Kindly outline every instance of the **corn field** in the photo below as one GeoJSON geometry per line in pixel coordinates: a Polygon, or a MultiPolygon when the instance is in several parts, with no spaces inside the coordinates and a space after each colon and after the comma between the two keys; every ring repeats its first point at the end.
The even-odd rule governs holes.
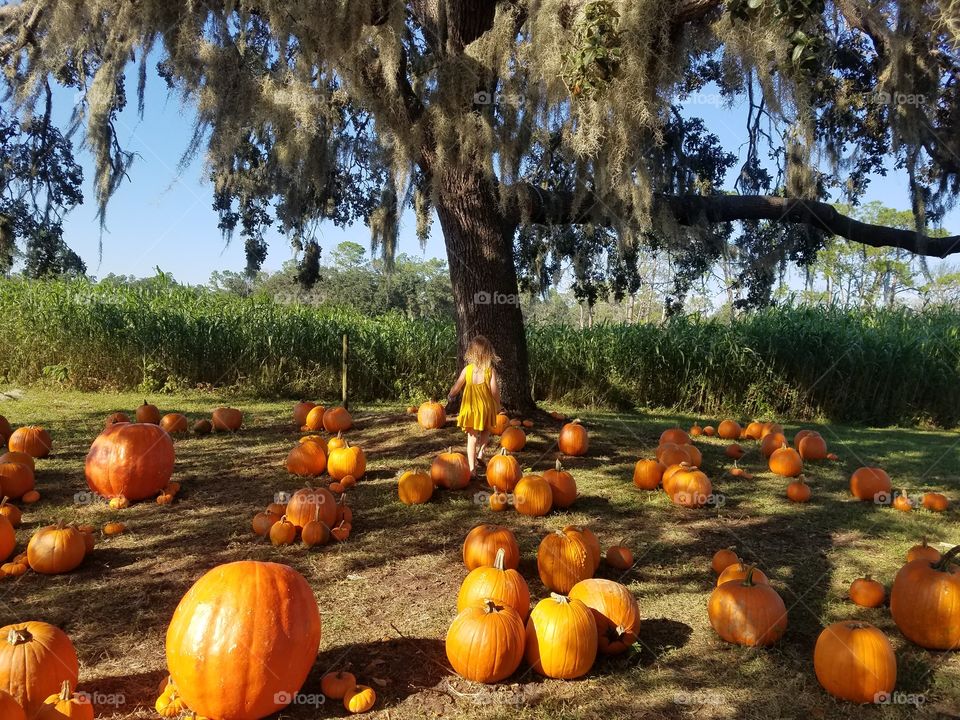
{"type": "MultiPolygon", "coordinates": [[[[444,395],[457,370],[454,326],[448,320],[412,320],[396,315],[373,317],[346,310],[283,304],[268,298],[243,298],[196,288],[93,284],[86,281],[28,281],[0,280],[0,383],[15,384],[42,383],[87,390],[138,389],[151,393],[196,388],[226,388],[249,393],[334,400],[339,395],[342,334],[350,336],[349,384],[353,400],[411,402],[444,395]]],[[[575,406],[646,407],[672,408],[711,416],[822,418],[883,424],[925,422],[954,427],[960,416],[960,312],[955,309],[848,311],[830,308],[790,307],[754,313],[732,321],[680,317],[662,325],[600,325],[583,331],[566,325],[530,324],[526,330],[536,399],[575,406]]]]}

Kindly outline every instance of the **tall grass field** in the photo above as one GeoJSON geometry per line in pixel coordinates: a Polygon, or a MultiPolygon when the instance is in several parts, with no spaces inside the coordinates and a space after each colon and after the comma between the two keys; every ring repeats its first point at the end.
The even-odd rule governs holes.
{"type": "MultiPolygon", "coordinates": [[[[349,381],[351,397],[360,401],[410,401],[442,396],[457,372],[455,330],[451,320],[413,320],[395,315],[372,317],[347,310],[283,304],[264,297],[243,297],[182,286],[94,284],[83,280],[30,281],[0,280],[0,382],[10,385],[35,383],[89,390],[108,389],[156,392],[221,386],[268,395],[334,398],[339,394],[342,335],[350,340],[349,381]]],[[[790,307],[752,313],[731,321],[680,317],[661,325],[603,325],[584,330],[562,325],[528,324],[527,335],[534,391],[539,400],[603,407],[659,407],[711,415],[813,417],[881,424],[921,422],[953,427],[960,416],[960,313],[957,309],[846,311],[834,308],[790,307]]]]}

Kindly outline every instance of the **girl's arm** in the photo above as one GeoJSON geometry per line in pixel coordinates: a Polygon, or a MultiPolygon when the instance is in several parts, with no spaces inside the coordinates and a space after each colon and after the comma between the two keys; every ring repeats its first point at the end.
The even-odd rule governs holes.
{"type": "Polygon", "coordinates": [[[497,410],[499,412],[501,408],[501,398],[497,373],[495,371],[491,371],[491,378],[490,385],[493,396],[496,402],[497,410]]]}
{"type": "Polygon", "coordinates": [[[465,366],[448,394],[448,401],[452,401],[455,396],[459,394],[465,384],[466,368],[465,366]]]}

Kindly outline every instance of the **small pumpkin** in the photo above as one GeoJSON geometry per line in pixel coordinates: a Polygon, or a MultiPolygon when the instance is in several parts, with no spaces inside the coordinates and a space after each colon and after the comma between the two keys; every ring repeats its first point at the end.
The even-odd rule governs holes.
{"type": "Polygon", "coordinates": [[[301,541],[308,547],[312,547],[326,544],[330,541],[331,535],[331,529],[323,522],[314,520],[307,523],[303,528],[301,532],[301,541]]]}
{"type": "Polygon", "coordinates": [[[463,555],[464,563],[468,570],[472,570],[478,567],[493,566],[496,561],[498,550],[503,549],[504,553],[503,567],[510,569],[518,569],[520,555],[518,543],[512,531],[505,527],[491,524],[480,524],[470,530],[465,539],[463,547],[463,555]]]}
{"type": "Polygon", "coordinates": [[[306,421],[309,413],[316,407],[315,403],[305,400],[301,400],[294,405],[293,410],[293,420],[295,428],[299,428],[306,424],[306,421]]]}
{"type": "Polygon", "coordinates": [[[281,515],[268,511],[255,514],[252,523],[253,531],[260,536],[267,536],[272,526],[279,521],[281,515]]]}
{"type": "Polygon", "coordinates": [[[848,620],[831,624],[822,631],[816,642],[814,653],[814,669],[818,680],[827,692],[835,697],[861,704],[874,703],[878,695],[892,692],[895,686],[897,674],[896,660],[892,646],[886,636],[878,629],[868,622],[848,620]]]}
{"type": "Polygon", "coordinates": [[[920,559],[935,563],[940,561],[941,557],[941,553],[927,543],[927,538],[923,537],[920,544],[912,546],[908,551],[906,557],[907,562],[911,562],[920,559]]]}
{"type": "Polygon", "coordinates": [[[736,421],[729,419],[724,419],[719,425],[717,429],[717,434],[721,439],[736,440],[740,438],[741,432],[741,426],[736,421]]]}
{"type": "Polygon", "coordinates": [[[589,546],[589,542],[581,530],[571,529],[551,532],[542,539],[537,554],[537,567],[542,583],[552,592],[567,593],[576,583],[591,577],[595,570],[592,551],[589,546]]]}
{"type": "Polygon", "coordinates": [[[508,427],[500,436],[500,447],[511,452],[519,452],[525,447],[526,441],[526,435],[522,429],[518,427],[508,427]]]}
{"type": "Polygon", "coordinates": [[[598,649],[597,626],[592,612],[582,601],[551,593],[550,597],[542,600],[535,606],[527,622],[525,655],[527,663],[539,674],[556,679],[574,679],[587,673],[595,661],[598,649]]]}
{"type": "Polygon", "coordinates": [[[126,533],[127,527],[123,522],[108,522],[103,527],[102,533],[107,536],[114,536],[126,533]]]}
{"type": "Polygon", "coordinates": [[[562,426],[558,440],[558,445],[559,449],[564,455],[575,456],[581,456],[586,455],[589,449],[589,435],[587,429],[581,424],[579,420],[574,420],[562,426]]]}
{"type": "Polygon", "coordinates": [[[331,437],[327,443],[327,452],[329,453],[336,449],[347,447],[347,440],[343,437],[342,432],[338,432],[335,436],[331,437]]]}
{"type": "Polygon", "coordinates": [[[666,466],[656,460],[642,459],[635,464],[633,476],[633,484],[640,489],[651,490],[657,489],[661,483],[666,466]]]}
{"type": "Polygon", "coordinates": [[[47,697],[57,692],[64,682],[77,683],[79,667],[76,651],[68,636],[58,628],[44,622],[27,622],[8,625],[0,629],[0,689],[10,694],[31,719],[37,714],[47,697]]]}
{"type": "Polygon", "coordinates": [[[605,556],[607,564],[611,567],[623,571],[629,570],[634,565],[634,557],[632,551],[627,547],[623,545],[616,545],[608,548],[605,556]]]}
{"type": "Polygon", "coordinates": [[[950,504],[948,499],[944,494],[933,492],[926,492],[922,497],[921,503],[924,508],[932,512],[944,512],[948,509],[950,504]]]}
{"type": "Polygon", "coordinates": [[[326,488],[316,488],[306,487],[294,492],[287,504],[283,516],[297,529],[302,529],[309,521],[320,521],[331,527],[337,522],[337,503],[332,493],[326,488]]]}
{"type": "Polygon", "coordinates": [[[878,467],[861,467],[852,474],[850,481],[850,488],[852,495],[862,501],[874,501],[885,495],[889,496],[892,489],[892,483],[888,474],[882,469],[878,467]]]}
{"type": "Polygon", "coordinates": [[[409,415],[416,415],[418,412],[418,408],[415,406],[410,405],[412,406],[407,406],[406,410],[406,414],[409,415]]]}
{"type": "Polygon", "coordinates": [[[21,501],[26,504],[33,504],[37,502],[42,498],[39,492],[35,490],[31,490],[22,495],[21,501]]]}
{"type": "Polygon", "coordinates": [[[914,502],[909,496],[906,490],[904,489],[893,499],[892,506],[897,510],[903,512],[909,512],[913,510],[914,506],[914,502]]]}
{"type": "Polygon", "coordinates": [[[160,421],[160,427],[170,434],[177,434],[187,432],[189,428],[189,421],[183,414],[177,413],[170,413],[163,416],[160,421]]]}
{"type": "Polygon", "coordinates": [[[406,505],[427,503],[431,498],[434,490],[434,481],[426,473],[415,471],[407,471],[402,474],[398,481],[398,493],[400,501],[406,505]]]}
{"type": "Polygon", "coordinates": [[[64,681],[59,692],[51,695],[45,700],[43,708],[37,716],[43,720],[93,720],[95,715],[93,706],[88,695],[82,694],[74,695],[71,690],[71,685],[69,681],[64,681]]]}
{"type": "Polygon", "coordinates": [[[553,508],[553,492],[550,484],[540,475],[531,474],[524,476],[514,489],[514,507],[520,513],[528,516],[537,517],[545,515],[553,508]]]}
{"type": "Polygon", "coordinates": [[[471,476],[468,462],[466,456],[459,452],[455,452],[451,447],[445,452],[438,454],[431,464],[430,476],[434,484],[438,487],[454,490],[462,489],[469,484],[471,476]]]}
{"type": "Polygon", "coordinates": [[[108,506],[112,509],[124,509],[128,507],[130,503],[126,497],[122,495],[118,495],[109,499],[108,506]]]}
{"type": "Polygon", "coordinates": [[[352,524],[346,521],[342,521],[335,526],[335,527],[331,529],[331,536],[339,542],[343,542],[348,539],[352,529],[352,524]]]}
{"type": "Polygon", "coordinates": [[[447,418],[444,406],[435,401],[431,400],[420,405],[417,411],[417,420],[419,425],[425,429],[439,429],[445,426],[447,418]]]}
{"type": "Polygon", "coordinates": [[[725,582],[714,589],[708,601],[708,616],[715,631],[724,641],[751,647],[772,645],[782,637],[787,627],[787,611],[781,596],[768,584],[754,581],[755,568],[750,567],[743,579],[725,582]]]}
{"type": "Polygon", "coordinates": [[[34,571],[43,574],[59,574],[69,572],[80,565],[87,553],[86,544],[83,534],[74,527],[65,525],[62,521],[57,524],[38,529],[30,539],[27,549],[28,564],[34,571]]]}
{"type": "Polygon", "coordinates": [[[884,602],[886,598],[886,591],[882,584],[873,579],[868,575],[864,577],[855,579],[851,584],[848,593],[850,600],[855,604],[862,607],[873,608],[880,607],[884,602]]]}
{"type": "Polygon", "coordinates": [[[495,512],[505,511],[511,505],[511,498],[507,493],[495,491],[489,495],[488,504],[491,510],[495,512]]]}
{"type": "Polygon", "coordinates": [[[201,436],[209,435],[213,429],[212,423],[206,419],[201,419],[194,423],[193,427],[193,431],[196,435],[201,436]]]}
{"type": "Polygon", "coordinates": [[[742,458],[745,453],[743,449],[740,445],[736,443],[732,443],[726,447],[724,452],[726,456],[736,460],[742,458]]]}
{"type": "Polygon", "coordinates": [[[240,410],[230,407],[219,407],[213,410],[211,419],[212,423],[212,429],[216,432],[236,432],[242,427],[243,421],[243,414],[240,410]]]}
{"type": "Polygon", "coordinates": [[[691,427],[688,432],[690,437],[697,437],[702,436],[703,432],[703,428],[699,424],[697,421],[691,427]]]}
{"type": "Polygon", "coordinates": [[[615,655],[626,651],[637,641],[641,622],[638,604],[632,593],[623,584],[605,579],[588,579],[578,582],[570,591],[569,596],[571,600],[580,600],[592,611],[596,624],[598,639],[598,651],[605,655],[615,655]]]}
{"type": "Polygon", "coordinates": [[[114,412],[107,417],[104,423],[104,427],[119,423],[128,423],[131,421],[129,416],[123,412],[114,412]]]}
{"type": "Polygon", "coordinates": [[[501,448],[500,452],[494,455],[487,464],[486,471],[486,479],[490,486],[504,493],[512,492],[522,477],[522,470],[519,463],[514,456],[510,455],[505,448],[501,448]]]}
{"type": "Polygon", "coordinates": [[[577,487],[576,482],[570,473],[564,470],[558,458],[555,463],[555,467],[544,472],[542,476],[550,485],[552,492],[552,502],[555,507],[562,508],[566,508],[573,504],[577,497],[577,487]]]}
{"type": "Polygon", "coordinates": [[[796,477],[802,472],[803,464],[800,454],[792,448],[784,446],[774,451],[769,458],[769,469],[775,474],[784,477],[796,477]]]}
{"type": "Polygon", "coordinates": [[[345,407],[339,406],[328,409],[323,416],[323,425],[324,429],[331,433],[338,433],[347,431],[353,427],[353,420],[351,415],[345,407]]]}
{"type": "Polygon", "coordinates": [[[294,524],[289,521],[286,516],[282,516],[279,521],[272,525],[269,532],[269,537],[272,545],[277,546],[292,544],[296,538],[297,528],[294,524]]]}
{"type": "Polygon", "coordinates": [[[712,437],[716,435],[716,430],[712,425],[708,425],[703,428],[704,435],[708,437],[712,437]]]}
{"type": "Polygon", "coordinates": [[[358,479],[362,478],[366,469],[366,457],[362,449],[358,446],[352,446],[346,443],[344,447],[333,450],[329,455],[327,462],[327,473],[336,480],[342,480],[348,475],[358,479]]]}
{"type": "Polygon", "coordinates": [[[345,694],[343,701],[344,708],[351,713],[356,714],[367,712],[373,708],[376,702],[377,696],[375,691],[371,687],[358,684],[355,688],[345,694]]]}
{"type": "Polygon", "coordinates": [[[285,461],[287,472],[303,477],[315,477],[323,474],[327,467],[327,455],[322,442],[311,441],[299,443],[290,450],[285,461]]]}
{"type": "Polygon", "coordinates": [[[14,505],[10,504],[8,496],[4,496],[0,502],[0,516],[5,517],[14,529],[20,526],[22,519],[22,512],[14,505]]]}
{"type": "Polygon", "coordinates": [[[510,420],[509,416],[502,412],[497,414],[494,425],[492,429],[492,435],[501,435],[506,429],[510,427],[510,420]]]}
{"type": "Polygon", "coordinates": [[[810,486],[805,481],[802,475],[799,478],[788,484],[786,491],[787,496],[792,502],[801,503],[807,502],[811,499],[812,493],[810,486]]]}
{"type": "Polygon", "coordinates": [[[161,422],[161,414],[157,406],[151,404],[144,400],[142,405],[138,406],[135,412],[135,421],[138,423],[145,423],[157,425],[161,422]]]}
{"type": "Polygon", "coordinates": [[[356,478],[351,475],[346,475],[339,480],[340,484],[344,491],[348,490],[356,486],[357,482],[356,478]]]}
{"type": "Polygon", "coordinates": [[[813,432],[800,439],[796,449],[803,460],[816,461],[821,461],[827,459],[827,446],[823,437],[818,433],[813,432]]]}
{"type": "Polygon", "coordinates": [[[523,659],[526,636],[523,619],[513,607],[486,597],[461,609],[448,630],[445,642],[447,658],[456,672],[467,679],[484,683],[495,683],[508,677],[514,673],[523,659]]]}
{"type": "Polygon", "coordinates": [[[711,567],[713,572],[719,576],[727,567],[741,562],[740,558],[732,548],[724,548],[715,552],[711,560],[711,567]]]}
{"type": "Polygon", "coordinates": [[[321,690],[326,697],[337,700],[342,700],[346,694],[356,688],[357,684],[356,678],[352,673],[345,671],[335,671],[324,675],[321,679],[321,690]]]}
{"type": "Polygon", "coordinates": [[[764,458],[768,459],[772,456],[774,452],[788,445],[786,437],[781,433],[769,433],[763,437],[761,441],[760,450],[764,458]]]}

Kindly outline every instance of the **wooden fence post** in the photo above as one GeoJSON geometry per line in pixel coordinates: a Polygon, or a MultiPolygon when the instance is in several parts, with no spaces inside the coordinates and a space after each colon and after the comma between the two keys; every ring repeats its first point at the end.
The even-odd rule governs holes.
{"type": "Polygon", "coordinates": [[[349,409],[348,384],[348,361],[349,345],[348,336],[345,332],[342,339],[342,403],[344,408],[349,409]]]}

